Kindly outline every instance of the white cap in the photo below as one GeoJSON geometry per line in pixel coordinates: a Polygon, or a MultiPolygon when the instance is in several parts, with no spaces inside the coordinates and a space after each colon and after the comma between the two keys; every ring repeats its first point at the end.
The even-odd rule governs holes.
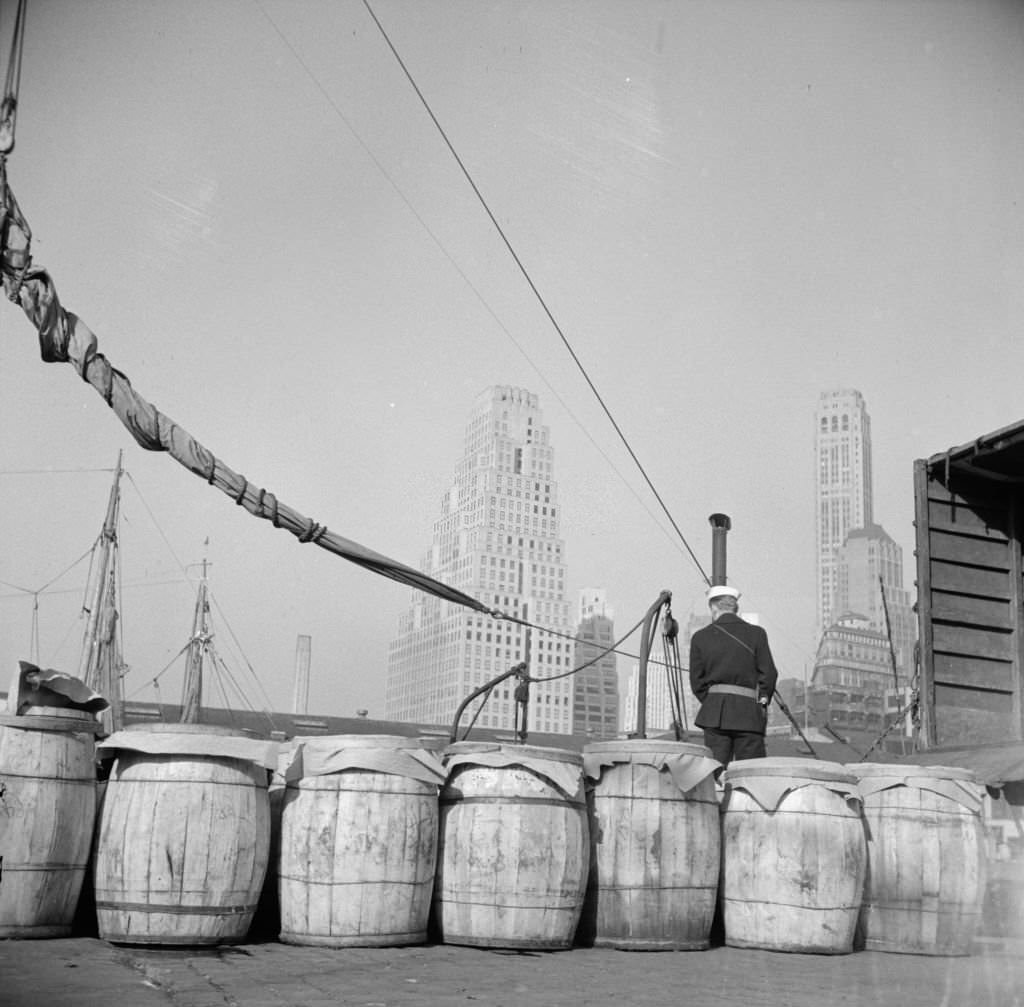
{"type": "Polygon", "coordinates": [[[709,602],[718,597],[730,597],[735,599],[739,599],[740,593],[736,588],[725,585],[712,585],[707,592],[707,601],[709,602]]]}

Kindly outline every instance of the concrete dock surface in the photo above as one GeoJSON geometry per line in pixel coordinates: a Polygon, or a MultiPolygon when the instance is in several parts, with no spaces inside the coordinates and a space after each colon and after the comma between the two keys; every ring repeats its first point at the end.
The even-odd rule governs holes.
{"type": "Polygon", "coordinates": [[[337,1004],[368,1007],[558,1007],[569,1005],[744,1007],[774,1004],[801,1007],[1024,1007],[1024,941],[979,940],[972,956],[934,957],[865,951],[847,955],[826,956],[719,947],[697,952],[630,952],[584,948],[555,952],[479,949],[439,944],[409,947],[328,949],[267,942],[208,949],[119,947],[95,938],[79,937],[69,939],[0,941],[0,1004],[4,1007],[225,1007],[324,1007],[337,1004]]]}

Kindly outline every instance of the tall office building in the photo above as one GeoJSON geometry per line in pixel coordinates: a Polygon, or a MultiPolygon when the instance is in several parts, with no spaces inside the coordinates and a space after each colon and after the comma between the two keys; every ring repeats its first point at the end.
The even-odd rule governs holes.
{"type": "Polygon", "coordinates": [[[604,589],[589,588],[580,592],[579,618],[575,654],[575,666],[584,668],[573,677],[573,712],[572,733],[591,737],[595,740],[615,738],[618,734],[619,708],[617,657],[610,649],[614,643],[613,611],[607,603],[604,589]]]}
{"type": "MultiPolygon", "coordinates": [[[[450,721],[462,700],[479,686],[524,660],[532,677],[547,678],[572,670],[575,653],[570,607],[565,592],[566,570],[552,448],[536,395],[521,389],[500,385],[483,392],[474,405],[465,432],[463,452],[433,528],[433,544],[420,564],[423,571],[505,613],[566,636],[532,630],[513,622],[491,618],[420,592],[414,592],[409,610],[401,616],[397,634],[390,646],[385,691],[385,718],[438,725],[450,721]]],[[[569,734],[572,728],[573,681],[572,676],[530,685],[529,730],[569,734]]],[[[497,685],[475,721],[479,726],[511,729],[515,715],[515,679],[497,685]]]]}
{"type": "Polygon", "coordinates": [[[887,642],[886,660],[889,671],[888,679],[892,680],[893,657],[900,680],[909,681],[913,671],[913,648],[916,637],[915,622],[910,594],[903,586],[903,568],[902,549],[877,523],[851,530],[838,553],[834,618],[842,618],[851,614],[865,618],[869,627],[883,635],[887,642]],[[888,651],[888,641],[891,636],[892,652],[888,651]]]}
{"type": "Polygon", "coordinates": [[[851,530],[872,524],[872,478],[870,421],[863,397],[856,390],[835,390],[822,393],[817,413],[815,442],[817,463],[816,552],[818,597],[817,602],[819,631],[826,629],[835,617],[835,597],[838,584],[839,551],[851,530]]]}

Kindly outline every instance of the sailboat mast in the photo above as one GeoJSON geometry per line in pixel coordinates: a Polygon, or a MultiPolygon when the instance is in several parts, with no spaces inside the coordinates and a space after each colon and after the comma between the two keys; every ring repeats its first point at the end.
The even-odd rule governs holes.
{"type": "Polygon", "coordinates": [[[108,684],[99,682],[100,648],[100,629],[105,597],[112,588],[111,580],[114,568],[112,560],[117,543],[117,527],[120,497],[119,486],[123,468],[123,451],[119,451],[114,478],[109,497],[107,510],[99,542],[99,558],[96,578],[87,608],[87,622],[80,659],[78,677],[90,687],[108,699],[112,698],[104,687],[109,688],[108,684]]]}
{"type": "Polygon", "coordinates": [[[189,647],[183,690],[180,723],[199,723],[201,719],[204,659],[212,638],[209,622],[209,606],[207,572],[208,563],[204,557],[202,568],[202,577],[198,592],[189,647]]]}

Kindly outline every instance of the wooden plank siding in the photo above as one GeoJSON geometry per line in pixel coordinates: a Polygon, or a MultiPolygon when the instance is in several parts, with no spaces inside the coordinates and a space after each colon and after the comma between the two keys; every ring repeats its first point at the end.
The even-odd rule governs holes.
{"type": "Polygon", "coordinates": [[[1020,534],[1020,496],[1016,485],[935,463],[917,461],[914,466],[919,637],[921,650],[922,744],[926,746],[985,743],[1024,739],[1022,712],[1022,670],[1024,663],[1024,619],[1022,615],[1022,564],[1020,534]]]}
{"type": "Polygon", "coordinates": [[[995,569],[972,566],[962,563],[949,563],[940,559],[933,559],[931,565],[932,589],[953,593],[1009,602],[1011,590],[1008,569],[995,569]]]}
{"type": "Polygon", "coordinates": [[[990,500],[977,503],[972,507],[959,495],[950,494],[942,487],[932,483],[928,504],[928,524],[933,531],[967,534],[1006,541],[1008,537],[1007,530],[1000,525],[1005,521],[1005,506],[1000,507],[990,500]]]}
{"type": "Polygon", "coordinates": [[[976,537],[968,534],[958,533],[952,534],[939,530],[931,529],[931,553],[933,562],[942,562],[955,566],[968,566],[997,572],[1005,575],[1010,567],[1010,551],[1008,541],[976,537]]]}
{"type": "Polygon", "coordinates": [[[1011,662],[986,660],[976,656],[936,652],[934,656],[934,676],[937,685],[1000,693],[1004,705],[1013,690],[1013,666],[1011,662]]]}
{"type": "Polygon", "coordinates": [[[959,623],[990,628],[994,630],[1009,632],[1012,628],[1012,623],[1009,599],[977,596],[942,590],[933,585],[932,596],[932,604],[933,618],[943,622],[955,624],[959,623]]]}
{"type": "Polygon", "coordinates": [[[950,655],[967,659],[978,658],[1013,665],[1015,650],[1015,640],[1012,633],[993,631],[989,627],[958,624],[949,625],[934,619],[933,646],[936,655],[950,655]]]}

